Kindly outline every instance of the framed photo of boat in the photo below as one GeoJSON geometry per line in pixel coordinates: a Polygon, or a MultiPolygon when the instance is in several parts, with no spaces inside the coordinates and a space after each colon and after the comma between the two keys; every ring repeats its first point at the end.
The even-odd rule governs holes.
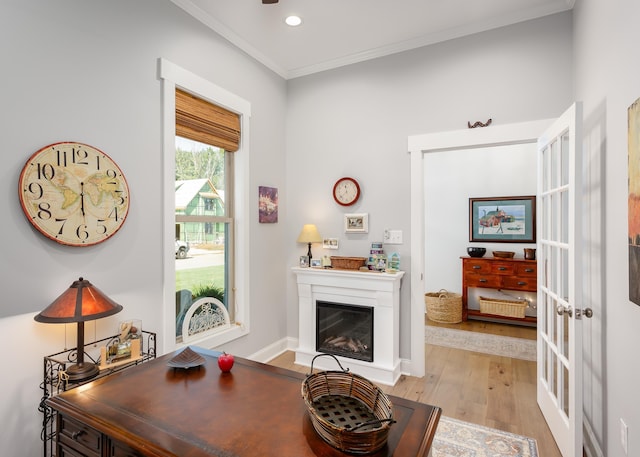
{"type": "Polygon", "coordinates": [[[500,242],[523,243],[536,243],[536,196],[519,196],[512,197],[469,198],[469,242],[500,242]]]}

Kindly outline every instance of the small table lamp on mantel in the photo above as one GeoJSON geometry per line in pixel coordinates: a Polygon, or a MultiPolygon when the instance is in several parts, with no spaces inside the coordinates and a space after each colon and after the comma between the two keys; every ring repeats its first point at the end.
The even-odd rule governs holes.
{"type": "Polygon", "coordinates": [[[309,259],[309,264],[311,263],[312,255],[311,248],[311,244],[321,242],[322,238],[314,224],[305,224],[303,227],[297,240],[298,243],[308,243],[308,251],[307,255],[309,259]]]}
{"type": "Polygon", "coordinates": [[[78,323],[76,352],[76,364],[69,366],[66,370],[70,382],[77,382],[92,378],[100,372],[98,368],[93,362],[84,362],[84,322],[98,319],[112,315],[121,311],[123,307],[109,298],[87,280],[80,277],[50,305],[34,317],[37,322],[48,323],[78,323]]]}

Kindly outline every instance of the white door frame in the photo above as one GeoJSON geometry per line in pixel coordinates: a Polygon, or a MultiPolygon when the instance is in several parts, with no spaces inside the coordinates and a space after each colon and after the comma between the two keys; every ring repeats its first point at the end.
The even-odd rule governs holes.
{"type": "Polygon", "coordinates": [[[486,127],[408,136],[408,150],[411,155],[411,199],[410,203],[411,215],[411,306],[411,355],[410,362],[404,362],[403,371],[418,377],[425,376],[425,332],[424,328],[425,310],[424,296],[425,268],[424,250],[425,246],[424,237],[424,171],[423,162],[424,154],[437,151],[467,149],[514,144],[537,143],[538,138],[555,120],[552,119],[486,127]]]}

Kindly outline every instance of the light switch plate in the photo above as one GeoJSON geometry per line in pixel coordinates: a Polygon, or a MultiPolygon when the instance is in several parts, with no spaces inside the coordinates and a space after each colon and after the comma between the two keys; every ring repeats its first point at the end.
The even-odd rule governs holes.
{"type": "Polygon", "coordinates": [[[403,242],[402,230],[397,230],[385,229],[383,236],[383,244],[402,244],[403,242]]]}

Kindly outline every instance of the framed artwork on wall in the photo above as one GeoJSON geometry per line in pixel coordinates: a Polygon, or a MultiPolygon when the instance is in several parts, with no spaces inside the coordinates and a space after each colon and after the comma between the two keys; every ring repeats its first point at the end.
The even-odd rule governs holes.
{"type": "Polygon", "coordinates": [[[344,215],[344,225],[345,233],[368,233],[368,213],[350,213],[344,215]]]}
{"type": "Polygon", "coordinates": [[[278,223],[278,189],[273,187],[259,186],[259,223],[278,223]]]}
{"type": "Polygon", "coordinates": [[[629,300],[635,304],[640,305],[640,196],[640,99],[637,99],[628,109],[628,229],[629,275],[629,300]]]}
{"type": "Polygon", "coordinates": [[[536,213],[535,196],[514,197],[469,198],[469,242],[487,242],[536,243],[536,213]]]}
{"type": "Polygon", "coordinates": [[[323,249],[328,249],[337,250],[339,247],[339,240],[336,238],[324,238],[323,241],[323,249]]]}

